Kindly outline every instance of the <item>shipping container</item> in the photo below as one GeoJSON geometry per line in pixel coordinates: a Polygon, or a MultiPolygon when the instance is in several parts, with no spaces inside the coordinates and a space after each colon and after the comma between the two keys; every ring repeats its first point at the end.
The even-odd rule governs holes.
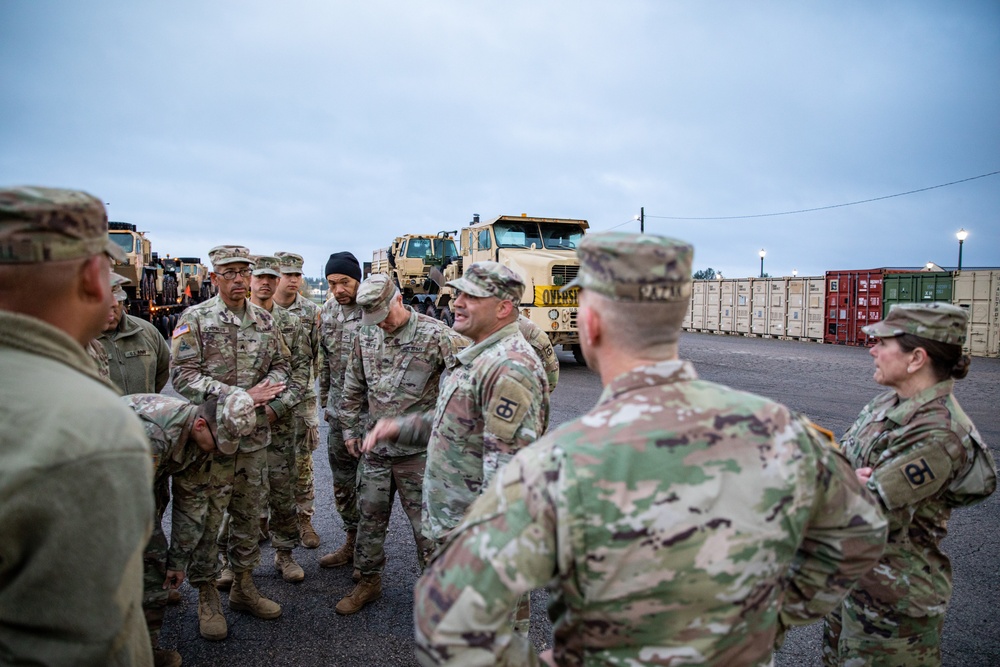
{"type": "Polygon", "coordinates": [[[771,337],[782,338],[786,337],[787,326],[788,290],[788,278],[766,278],[767,310],[767,332],[771,337]]]}
{"type": "Polygon", "coordinates": [[[892,305],[899,303],[940,302],[951,303],[953,296],[953,274],[949,272],[922,272],[889,274],[885,276],[883,288],[883,303],[882,316],[887,315],[892,305]]]}
{"type": "Polygon", "coordinates": [[[767,314],[768,316],[768,288],[766,279],[751,279],[751,305],[750,331],[753,335],[762,336],[768,334],[767,314]]]}
{"type": "Polygon", "coordinates": [[[720,310],[719,333],[735,333],[736,313],[736,281],[731,279],[725,279],[720,282],[720,310]]]}
{"type": "Polygon", "coordinates": [[[752,297],[752,279],[738,279],[735,286],[736,318],[735,325],[733,333],[744,335],[748,335],[752,334],[751,327],[752,297]]]}
{"type": "Polygon", "coordinates": [[[1000,357],[1000,270],[956,271],[953,278],[953,303],[968,310],[970,321],[965,352],[973,356],[986,357],[1000,357]]]}
{"type": "Polygon", "coordinates": [[[718,332],[720,328],[721,280],[712,280],[706,282],[706,297],[705,320],[704,325],[706,331],[714,332],[718,332]]]}
{"type": "Polygon", "coordinates": [[[866,270],[827,271],[826,277],[824,341],[828,343],[864,346],[874,344],[874,339],[863,332],[861,328],[882,319],[883,283],[886,275],[911,272],[904,269],[890,269],[880,268],[866,270]]]}
{"type": "Polygon", "coordinates": [[[824,293],[825,280],[823,276],[815,277],[796,277],[787,280],[787,303],[785,311],[785,337],[797,340],[804,340],[823,341],[824,293]]]}

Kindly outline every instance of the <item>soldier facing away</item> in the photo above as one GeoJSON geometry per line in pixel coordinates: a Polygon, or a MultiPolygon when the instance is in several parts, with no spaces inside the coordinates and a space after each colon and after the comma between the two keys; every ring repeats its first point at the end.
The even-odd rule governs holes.
{"type": "Polygon", "coordinates": [[[289,376],[288,354],[271,314],[247,300],[247,285],[252,272],[249,250],[239,245],[216,246],[209,253],[213,266],[211,278],[219,294],[186,310],[172,336],[172,383],[176,391],[196,404],[231,388],[243,388],[255,401],[257,416],[256,430],[241,440],[234,456],[213,456],[204,467],[190,468],[174,478],[174,486],[181,485],[190,496],[202,498],[206,529],[193,554],[188,573],[189,582],[199,590],[199,628],[202,636],[211,640],[223,640],[229,632],[214,582],[219,569],[217,537],[224,512],[228,510],[232,520],[226,557],[236,575],[229,595],[230,609],[248,612],[259,618],[272,619],[281,615],[281,606],[259,594],[251,575],[259,560],[259,515],[264,502],[264,478],[267,468],[267,446],[270,441],[270,425],[291,407],[280,400],[289,376]]]}
{"type": "Polygon", "coordinates": [[[297,475],[294,492],[301,545],[307,548],[319,547],[320,539],[312,524],[315,498],[313,462],[312,457],[319,444],[319,422],[314,385],[317,375],[317,366],[319,359],[319,306],[300,293],[304,260],[299,254],[280,251],[274,254],[280,261],[280,278],[272,300],[299,318],[307,351],[310,356],[310,377],[302,399],[295,409],[295,439],[297,475]]]}
{"type": "Polygon", "coordinates": [[[536,586],[549,586],[554,634],[553,650],[541,656],[547,664],[640,664],[767,665],[783,627],[819,620],[877,560],[884,546],[886,523],[872,497],[863,490],[846,461],[810,423],[773,401],[698,379],[693,367],[677,357],[677,342],[690,294],[692,248],[681,242],[656,236],[609,233],[586,236],[579,247],[580,326],[582,351],[606,388],[594,409],[519,452],[496,477],[418,583],[414,594],[417,655],[422,664],[539,664],[529,642],[510,633],[505,620],[513,600],[536,586]]]}
{"type": "Polygon", "coordinates": [[[147,666],[154,660],[142,613],[142,553],[151,531],[153,508],[150,449],[138,419],[121,402],[112,386],[102,381],[83,347],[103,329],[111,304],[108,255],[124,261],[122,250],[108,238],[107,216],[101,201],[83,192],[43,187],[0,188],[0,424],[0,578],[0,664],[147,666]]]}

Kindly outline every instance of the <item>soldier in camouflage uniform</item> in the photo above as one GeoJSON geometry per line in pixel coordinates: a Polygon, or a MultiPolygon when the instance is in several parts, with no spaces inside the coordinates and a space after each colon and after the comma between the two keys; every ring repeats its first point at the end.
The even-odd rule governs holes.
{"type": "Polygon", "coordinates": [[[657,236],[608,233],[589,235],[579,245],[579,318],[582,349],[590,366],[599,373],[605,389],[596,408],[519,452],[497,475],[415,587],[416,653],[421,663],[528,665],[539,664],[529,642],[510,633],[505,620],[514,599],[539,585],[549,585],[554,628],[553,650],[542,658],[551,665],[633,664],[769,665],[776,639],[785,625],[809,623],[825,615],[882,553],[887,523],[831,440],[804,419],[769,400],[698,379],[692,366],[676,357],[680,328],[690,295],[692,248],[685,243],[657,236]]]}
{"type": "Polygon", "coordinates": [[[84,192],[42,187],[0,188],[0,424],[0,618],[0,663],[7,665],[95,665],[147,667],[154,661],[142,613],[142,555],[152,527],[152,469],[148,442],[137,417],[120,402],[117,389],[102,381],[83,347],[102,331],[112,302],[107,255],[124,262],[124,252],[108,238],[107,214],[100,200],[84,192]]]}
{"type": "Polygon", "coordinates": [[[941,548],[952,509],[981,502],[996,489],[995,463],[984,440],[952,394],[954,381],[967,375],[970,359],[961,352],[966,339],[968,316],[964,309],[945,303],[895,304],[883,321],[862,328],[879,339],[870,352],[875,360],[874,380],[890,389],[870,401],[841,442],[844,453],[856,468],[859,477],[877,495],[889,521],[888,545],[877,566],[864,575],[839,608],[827,618],[823,653],[824,665],[891,667],[935,666],[941,664],[941,633],[952,586],[951,563],[941,548]]]}
{"type": "Polygon", "coordinates": [[[114,289],[115,303],[111,310],[107,327],[97,339],[108,354],[110,378],[125,394],[160,392],[168,381],[170,368],[169,349],[163,337],[151,323],[125,313],[124,308],[127,295],[120,285],[114,289]]]}
{"type": "Polygon", "coordinates": [[[263,504],[270,426],[291,407],[280,400],[290,373],[289,353],[270,314],[247,300],[247,286],[251,271],[249,251],[241,246],[217,246],[208,253],[213,264],[212,282],[218,289],[218,295],[186,310],[172,336],[172,384],[176,391],[196,404],[229,388],[241,388],[251,395],[257,407],[257,426],[253,433],[241,439],[235,456],[213,456],[204,467],[190,468],[174,478],[174,496],[188,496],[204,515],[205,531],[193,555],[188,572],[189,582],[199,589],[199,623],[202,636],[213,641],[226,638],[228,630],[214,582],[219,565],[216,539],[224,511],[231,513],[232,521],[227,555],[236,577],[229,596],[231,609],[249,612],[260,618],[277,618],[282,611],[278,604],[259,595],[250,574],[259,562],[259,515],[263,504]]]}
{"type": "MultiPolygon", "coordinates": [[[[549,337],[539,326],[523,315],[519,315],[517,322],[521,334],[535,352],[543,366],[547,381],[547,392],[550,397],[558,382],[560,370],[559,360],[549,337]]],[[[546,432],[549,424],[549,405],[547,401],[543,417],[543,425],[539,437],[546,432]]]]}
{"type": "MultiPolygon", "coordinates": [[[[358,290],[357,303],[363,311],[360,330],[345,372],[341,418],[348,451],[359,452],[362,438],[376,419],[429,411],[438,397],[438,380],[446,365],[454,363],[454,332],[439,321],[417,313],[403,303],[399,292],[387,275],[375,275],[363,282],[358,290]],[[363,406],[367,406],[368,418],[364,419],[363,406]]],[[[378,442],[363,456],[360,464],[358,494],[359,523],[354,563],[360,574],[360,580],[352,592],[337,604],[336,611],[342,614],[356,613],[367,603],[381,597],[381,572],[385,562],[384,545],[394,494],[398,490],[402,506],[411,522],[416,543],[419,563],[422,569],[432,544],[421,532],[421,500],[427,442],[399,443],[387,438],[378,442]]]]}
{"type": "MultiPolygon", "coordinates": [[[[361,279],[361,267],[354,255],[348,252],[332,253],[326,265],[326,276],[331,296],[321,309],[319,338],[322,361],[319,371],[320,404],[325,407],[325,418],[329,425],[328,440],[328,455],[333,481],[335,505],[344,525],[345,539],[344,545],[320,558],[320,566],[330,568],[353,564],[358,521],[357,496],[357,475],[359,458],[346,448],[340,416],[343,382],[346,366],[354,347],[354,340],[361,323],[362,312],[356,301],[356,295],[361,279]]],[[[362,420],[368,423],[366,406],[362,405],[362,420]]]]}
{"type": "MultiPolygon", "coordinates": [[[[381,439],[395,437],[399,443],[429,441],[422,504],[422,531],[438,546],[461,521],[468,508],[515,453],[541,436],[549,401],[546,376],[539,357],[519,332],[518,308],[525,285],[517,273],[495,262],[487,261],[467,266],[462,278],[447,283],[458,292],[453,302],[456,331],[469,337],[473,344],[457,354],[458,366],[445,372],[435,411],[378,423],[365,440],[366,449],[381,439]]],[[[526,637],[530,615],[529,599],[526,594],[519,602],[514,618],[515,630],[526,637]]]]}
{"type": "Polygon", "coordinates": [[[253,401],[246,392],[236,389],[218,396],[212,396],[197,406],[185,400],[153,393],[130,394],[124,397],[124,403],[138,415],[151,445],[154,469],[153,492],[156,503],[152,534],[144,553],[144,592],[143,605],[156,665],[179,667],[181,660],[179,652],[159,648],[159,638],[169,591],[175,591],[182,582],[189,555],[201,537],[203,526],[190,520],[191,516],[179,502],[174,504],[170,550],[162,526],[162,518],[170,499],[169,481],[172,476],[193,465],[203,465],[210,454],[216,452],[228,456],[234,455],[239,443],[239,438],[250,434],[257,424],[253,401]]]}
{"type": "Polygon", "coordinates": [[[256,256],[251,282],[251,303],[270,313],[290,354],[290,374],[287,388],[280,398],[286,410],[271,426],[271,440],[267,450],[267,502],[264,506],[270,510],[270,538],[275,551],[274,565],[286,582],[302,582],[305,573],[292,557],[292,550],[300,540],[295,502],[295,487],[298,476],[296,443],[300,436],[298,410],[310,385],[312,356],[299,318],[275,303],[272,299],[280,278],[280,259],[272,256],[256,256]]]}
{"type": "Polygon", "coordinates": [[[301,401],[295,409],[296,433],[296,463],[298,472],[295,488],[295,499],[301,544],[309,549],[319,547],[320,539],[312,524],[315,496],[313,462],[312,456],[319,444],[319,421],[314,387],[317,374],[319,346],[319,305],[299,293],[302,284],[303,258],[298,254],[287,252],[278,252],[274,254],[281,262],[279,283],[273,298],[276,303],[299,318],[310,355],[310,376],[308,385],[301,401]]]}

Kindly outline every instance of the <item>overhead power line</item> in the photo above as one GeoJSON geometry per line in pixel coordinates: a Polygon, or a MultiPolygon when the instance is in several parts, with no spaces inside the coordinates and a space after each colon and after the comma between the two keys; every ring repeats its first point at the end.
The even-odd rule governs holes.
{"type": "Polygon", "coordinates": [[[702,217],[668,216],[662,216],[647,214],[645,217],[674,220],[726,220],[771,217],[788,215],[825,210],[856,205],[909,195],[958,184],[1000,174],[1000,170],[937,185],[922,188],[894,194],[867,199],[838,204],[789,211],[770,213],[747,215],[702,217]]]}

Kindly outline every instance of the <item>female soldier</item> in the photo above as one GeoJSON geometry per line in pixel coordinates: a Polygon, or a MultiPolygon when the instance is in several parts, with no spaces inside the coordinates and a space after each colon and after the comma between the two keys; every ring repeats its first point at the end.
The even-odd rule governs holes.
{"type": "Polygon", "coordinates": [[[890,389],[868,403],[840,443],[858,476],[880,500],[889,520],[888,545],[878,565],[864,576],[839,609],[827,616],[823,653],[825,665],[916,666],[940,665],[940,636],[952,585],[950,561],[940,548],[952,508],[977,503],[991,494],[997,485],[994,461],[981,437],[952,394],[954,380],[966,377],[971,359],[961,351],[966,338],[967,314],[963,309],[946,303],[896,304],[883,321],[862,328],[866,333],[879,339],[871,351],[875,367],[874,380],[890,389]]]}

